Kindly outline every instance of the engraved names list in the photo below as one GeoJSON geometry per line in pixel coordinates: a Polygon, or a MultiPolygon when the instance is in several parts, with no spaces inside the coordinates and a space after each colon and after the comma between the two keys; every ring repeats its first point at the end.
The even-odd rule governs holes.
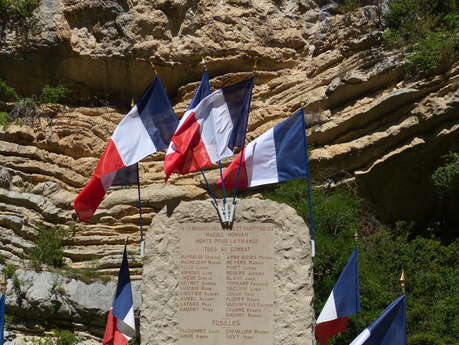
{"type": "Polygon", "coordinates": [[[273,224],[239,224],[234,226],[232,230],[222,230],[219,224],[189,224],[180,230],[179,271],[179,327],[180,335],[178,345],[225,345],[229,344],[246,345],[273,345],[273,280],[273,265],[274,243],[273,224]]]}

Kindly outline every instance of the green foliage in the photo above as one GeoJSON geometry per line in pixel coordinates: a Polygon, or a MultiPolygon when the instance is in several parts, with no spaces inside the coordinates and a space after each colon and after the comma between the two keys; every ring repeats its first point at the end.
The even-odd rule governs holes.
{"type": "Polygon", "coordinates": [[[53,87],[46,85],[42,90],[39,100],[40,103],[58,103],[64,99],[68,93],[69,91],[68,89],[61,85],[56,85],[58,86],[53,87]]]}
{"type": "Polygon", "coordinates": [[[5,101],[13,101],[17,99],[19,97],[18,96],[14,88],[10,87],[4,80],[0,79],[0,100],[5,101]]]}
{"type": "Polygon", "coordinates": [[[34,98],[19,98],[10,114],[13,118],[17,120],[21,119],[22,122],[28,125],[33,125],[39,116],[38,105],[34,98]]]}
{"type": "Polygon", "coordinates": [[[338,10],[340,13],[344,13],[351,12],[360,7],[364,5],[362,0],[342,0],[337,2],[339,5],[338,10]]]}
{"type": "Polygon", "coordinates": [[[74,345],[78,343],[79,342],[79,338],[72,331],[68,330],[56,330],[51,331],[55,334],[52,336],[47,336],[43,338],[37,338],[33,341],[33,345],[74,345]]]}
{"type": "Polygon", "coordinates": [[[387,45],[406,48],[406,64],[412,72],[427,75],[441,71],[442,67],[448,67],[458,55],[459,49],[458,35],[459,31],[459,8],[455,0],[389,0],[388,5],[388,10],[385,15],[385,19],[387,27],[383,37],[387,45]]]}
{"type": "Polygon", "coordinates": [[[2,272],[5,276],[6,279],[10,279],[14,277],[16,272],[17,268],[15,265],[11,264],[8,264],[3,267],[2,272]]]}
{"type": "Polygon", "coordinates": [[[444,196],[448,191],[452,190],[455,186],[459,185],[459,153],[451,152],[444,157],[445,161],[445,165],[441,166],[435,170],[432,176],[433,183],[437,190],[440,196],[444,196]]]}
{"type": "MultiPolygon", "coordinates": [[[[315,189],[313,194],[314,214],[316,226],[315,238],[316,242],[316,256],[314,260],[314,289],[316,294],[315,309],[317,313],[321,310],[350,254],[355,246],[353,235],[358,230],[361,238],[359,242],[359,255],[361,298],[362,311],[350,319],[348,331],[330,340],[329,345],[348,344],[383,311],[386,306],[401,294],[399,283],[400,272],[403,268],[407,276],[408,310],[408,345],[431,345],[458,344],[455,334],[459,334],[459,311],[457,307],[459,300],[459,267],[458,263],[459,241],[457,240],[448,245],[442,244],[439,239],[415,236],[412,224],[401,222],[392,227],[382,226],[374,221],[370,222],[371,217],[364,208],[361,200],[350,190],[342,186],[335,189],[315,189]]],[[[298,180],[279,185],[274,191],[269,192],[265,195],[274,200],[286,203],[295,208],[300,215],[307,219],[306,183],[298,180]]]]}
{"type": "Polygon", "coordinates": [[[6,126],[14,121],[13,120],[13,119],[8,113],[4,112],[0,112],[0,126],[6,126]]]}
{"type": "Polygon", "coordinates": [[[7,18],[12,21],[13,19],[21,21],[25,20],[31,16],[33,11],[37,8],[39,4],[39,0],[0,0],[0,10],[1,16],[7,18]]]}
{"type": "Polygon", "coordinates": [[[69,278],[77,279],[82,281],[88,284],[97,281],[101,281],[105,283],[109,282],[112,279],[108,276],[102,275],[95,267],[77,268],[69,266],[64,266],[61,273],[69,278]]]}
{"type": "Polygon", "coordinates": [[[64,264],[64,258],[63,243],[67,234],[65,230],[58,228],[53,229],[42,226],[38,227],[38,235],[35,241],[35,247],[32,248],[29,253],[33,268],[37,270],[41,269],[42,265],[46,265],[54,267],[62,267],[64,264]]]}

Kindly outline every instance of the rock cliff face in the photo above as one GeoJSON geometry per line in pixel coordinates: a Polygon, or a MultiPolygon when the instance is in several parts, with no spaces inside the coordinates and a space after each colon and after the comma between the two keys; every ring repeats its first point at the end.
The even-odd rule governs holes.
{"type": "MultiPolygon", "coordinates": [[[[125,1],[97,0],[41,0],[28,28],[0,22],[0,76],[24,95],[37,94],[44,85],[61,83],[71,90],[70,101],[74,106],[45,105],[40,108],[42,116],[32,125],[0,127],[0,253],[10,262],[22,263],[37,234],[38,225],[73,227],[72,202],[90,176],[109,136],[125,112],[132,98],[137,98],[154,74],[150,61],[165,84],[177,114],[181,116],[201,76],[204,57],[214,89],[230,84],[255,73],[256,77],[248,135],[251,140],[299,108],[306,109],[312,174],[320,180],[353,181],[385,220],[425,218],[436,208],[430,176],[443,154],[451,150],[459,150],[459,63],[454,64],[448,72],[426,79],[410,80],[405,75],[400,53],[382,49],[377,8],[369,6],[344,15],[336,14],[334,2],[323,0],[200,0],[129,0],[125,1]]],[[[77,224],[64,246],[67,263],[74,266],[94,266],[102,272],[113,274],[117,272],[126,235],[134,248],[139,240],[136,188],[113,188],[91,223],[77,224]]],[[[159,210],[178,201],[207,198],[199,175],[175,176],[165,186],[162,171],[163,152],[141,162],[141,174],[144,221],[148,226],[159,210]]],[[[132,275],[140,279],[142,264],[140,256],[131,255],[132,275]]],[[[11,104],[0,103],[0,111],[11,108],[11,104]]],[[[209,179],[214,180],[217,173],[211,169],[209,179]]]]}

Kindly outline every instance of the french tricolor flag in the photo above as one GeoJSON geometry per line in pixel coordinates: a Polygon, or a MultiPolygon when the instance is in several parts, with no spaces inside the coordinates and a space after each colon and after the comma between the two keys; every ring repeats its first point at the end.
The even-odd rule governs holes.
{"type": "Polygon", "coordinates": [[[172,173],[185,174],[193,172],[213,164],[224,158],[231,156],[235,147],[240,147],[244,144],[254,78],[250,78],[241,82],[215,91],[203,99],[196,105],[190,108],[183,116],[171,140],[171,144],[165,158],[164,164],[165,176],[166,181],[172,173]]]}
{"type": "Polygon", "coordinates": [[[103,345],[127,345],[130,339],[136,336],[134,311],[128,261],[126,246],[125,245],[123,256],[123,258],[118,277],[118,283],[114,302],[112,307],[108,314],[107,319],[106,327],[103,340],[103,345]]]}
{"type": "Polygon", "coordinates": [[[348,317],[360,311],[360,298],[358,272],[358,253],[355,249],[349,259],[344,269],[341,273],[331,293],[316,322],[315,335],[321,345],[326,345],[330,337],[342,332],[347,328],[348,317]]]}
{"type": "Polygon", "coordinates": [[[356,337],[350,345],[407,345],[406,326],[406,295],[403,294],[388,306],[375,321],[356,337]]]}
{"type": "Polygon", "coordinates": [[[112,184],[118,170],[134,164],[149,155],[168,147],[171,137],[178,125],[178,121],[160,79],[156,77],[147,88],[138,102],[122,120],[115,130],[99,161],[92,178],[78,195],[74,202],[74,208],[80,220],[84,221],[90,219],[103,199],[106,192],[112,184]]]}
{"type": "MultiPolygon", "coordinates": [[[[304,113],[302,109],[264,133],[246,146],[243,151],[238,154],[223,174],[224,184],[226,188],[243,188],[286,181],[291,179],[307,177],[306,135],[306,131],[304,123],[304,113]]],[[[220,179],[217,184],[220,186],[222,181],[220,179]]]]}

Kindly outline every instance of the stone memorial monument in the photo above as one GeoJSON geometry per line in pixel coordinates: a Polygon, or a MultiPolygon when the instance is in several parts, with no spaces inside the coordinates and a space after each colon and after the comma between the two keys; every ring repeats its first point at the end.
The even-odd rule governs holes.
{"type": "Polygon", "coordinates": [[[301,217],[289,206],[267,200],[253,199],[242,199],[238,203],[233,229],[223,229],[209,201],[182,202],[173,210],[164,209],[156,216],[146,237],[146,255],[144,263],[140,328],[142,345],[304,345],[313,344],[312,267],[309,231],[301,217]]]}

